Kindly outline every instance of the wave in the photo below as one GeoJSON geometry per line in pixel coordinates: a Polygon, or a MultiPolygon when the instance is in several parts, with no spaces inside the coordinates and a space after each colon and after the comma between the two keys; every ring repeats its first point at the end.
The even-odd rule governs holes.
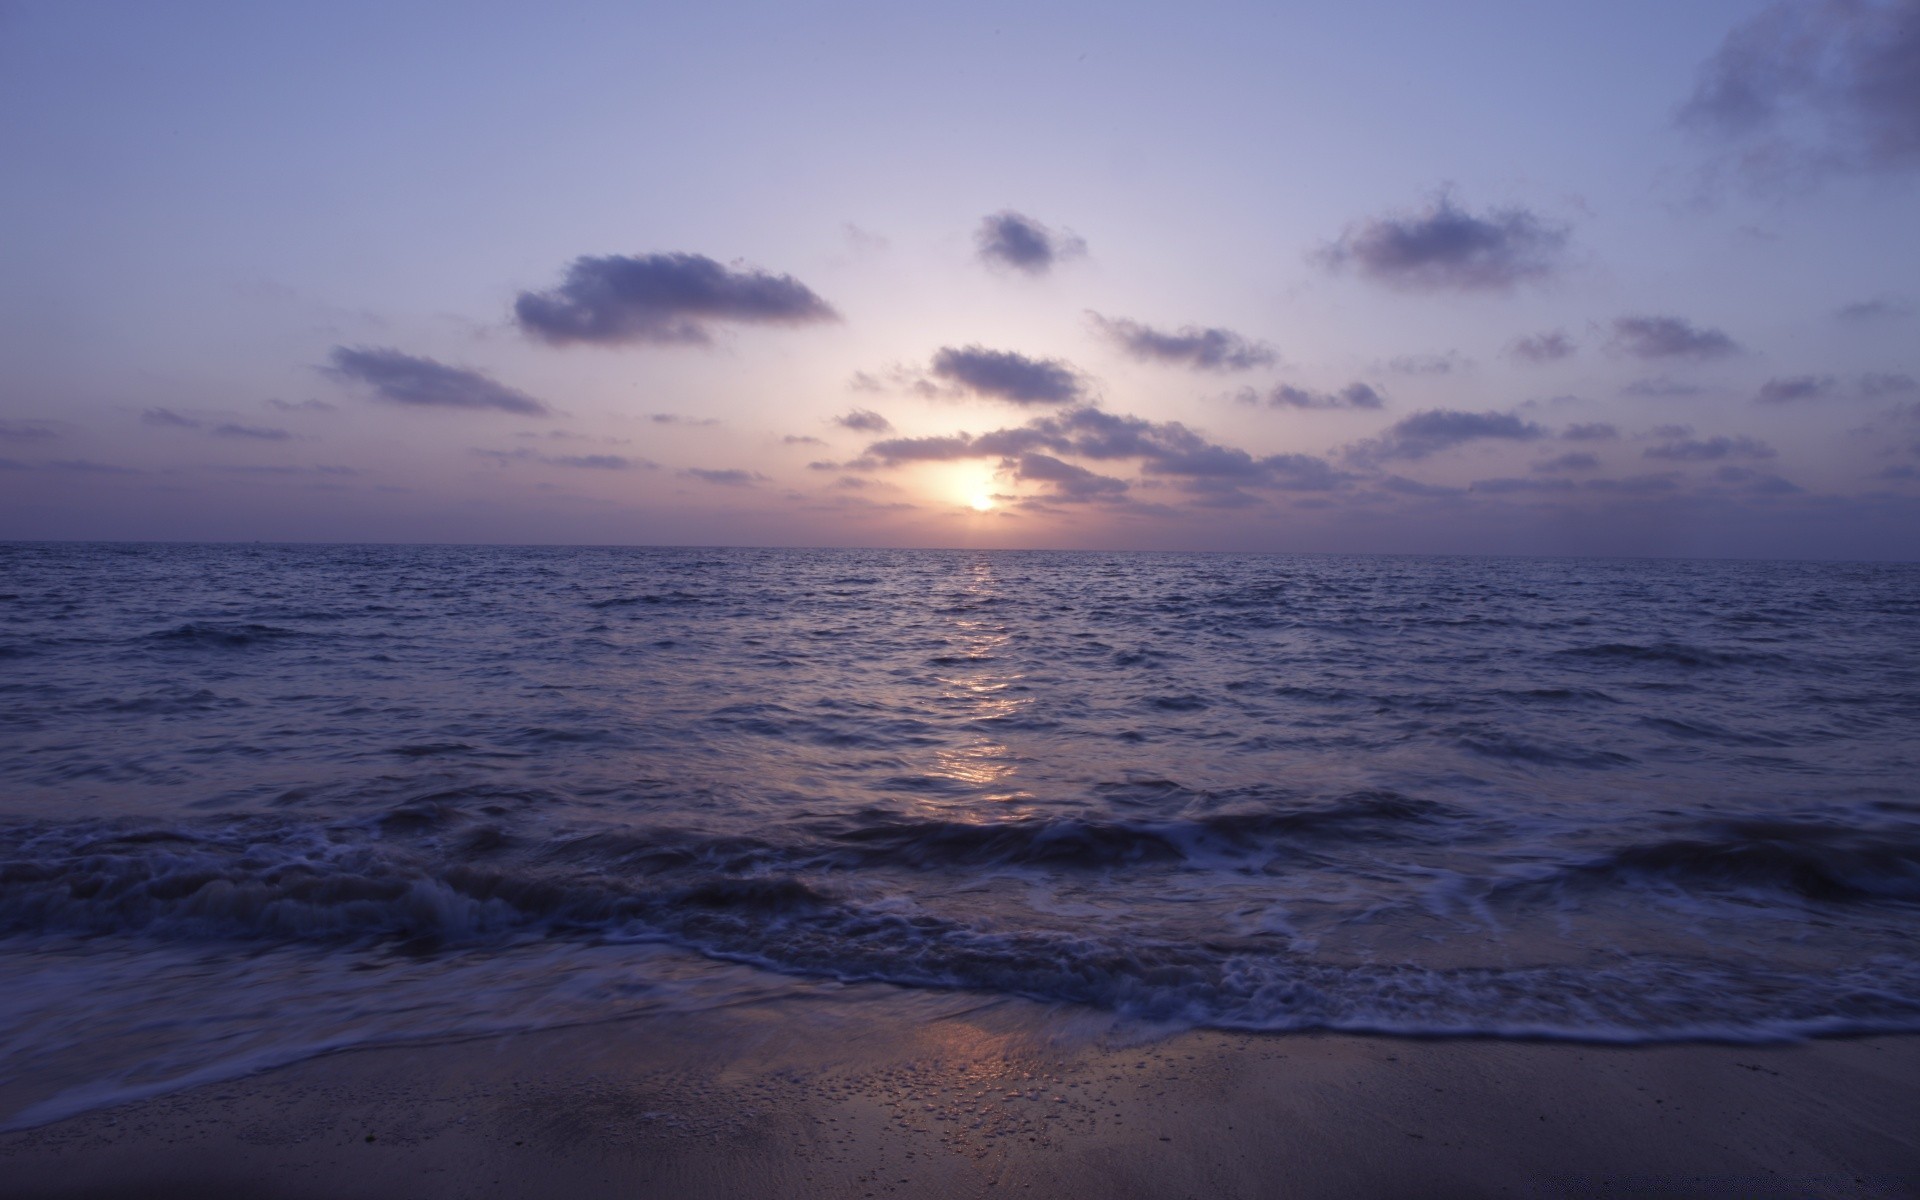
{"type": "Polygon", "coordinates": [[[1561,878],[1587,881],[1653,883],[1693,891],[1760,890],[1812,900],[1835,902],[1878,900],[1920,902],[1920,834],[1897,831],[1868,832],[1815,823],[1773,822],[1735,822],[1712,827],[1700,836],[1636,843],[1566,868],[1561,878]]]}
{"type": "Polygon", "coordinates": [[[234,649],[310,636],[298,630],[258,623],[201,623],[189,622],[167,630],[146,634],[142,640],[157,645],[176,647],[200,647],[234,649]]]}

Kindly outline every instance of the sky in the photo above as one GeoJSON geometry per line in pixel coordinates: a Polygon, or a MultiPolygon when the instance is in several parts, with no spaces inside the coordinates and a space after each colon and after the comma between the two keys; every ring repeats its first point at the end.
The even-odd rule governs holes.
{"type": "Polygon", "coordinates": [[[1321,3],[1046,4],[236,3],[0,2],[0,538],[984,547],[1920,559],[1920,0],[1321,3]]]}

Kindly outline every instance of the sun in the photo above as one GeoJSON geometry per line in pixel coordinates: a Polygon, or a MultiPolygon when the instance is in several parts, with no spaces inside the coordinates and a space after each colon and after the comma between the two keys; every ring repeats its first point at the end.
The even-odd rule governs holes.
{"type": "Polygon", "coordinates": [[[989,494],[983,492],[974,494],[969,501],[969,505],[975,512],[984,513],[992,510],[995,506],[995,499],[989,494]]]}

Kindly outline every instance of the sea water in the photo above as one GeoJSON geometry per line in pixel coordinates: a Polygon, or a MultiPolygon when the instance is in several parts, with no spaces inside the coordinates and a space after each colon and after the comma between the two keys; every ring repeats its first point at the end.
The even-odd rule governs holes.
{"type": "Polygon", "coordinates": [[[0,556],[0,1123],[17,1125],[347,1046],[609,1019],[865,981],[976,996],[1017,996],[1159,1025],[1611,1040],[1757,1040],[1920,1027],[1920,566],[1753,562],[945,551],[9,544],[0,556]]]}

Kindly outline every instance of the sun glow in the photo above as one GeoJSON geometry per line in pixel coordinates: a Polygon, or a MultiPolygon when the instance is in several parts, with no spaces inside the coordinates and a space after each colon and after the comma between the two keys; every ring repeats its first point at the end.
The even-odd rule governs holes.
{"type": "Polygon", "coordinates": [[[995,501],[992,495],[982,492],[978,492],[972,496],[969,502],[971,508],[977,512],[984,513],[992,510],[995,506],[995,501]]]}

